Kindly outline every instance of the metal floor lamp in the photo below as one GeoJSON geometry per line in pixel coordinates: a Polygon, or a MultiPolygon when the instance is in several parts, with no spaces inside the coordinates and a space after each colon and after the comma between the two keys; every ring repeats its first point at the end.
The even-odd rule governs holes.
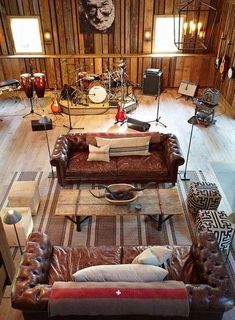
{"type": "MultiPolygon", "coordinates": [[[[44,125],[44,129],[46,137],[47,146],[49,158],[49,162],[51,159],[51,154],[50,149],[48,136],[47,132],[47,128],[46,125],[50,123],[50,119],[45,115],[42,115],[38,121],[39,123],[44,125]]],[[[50,172],[48,177],[51,178],[56,178],[56,174],[53,170],[51,163],[50,164],[51,168],[51,172],[50,172]]]]}
{"type": "Polygon", "coordinates": [[[20,242],[17,230],[16,225],[22,218],[21,214],[15,210],[14,209],[10,209],[6,214],[3,219],[4,223],[9,225],[13,225],[15,231],[17,242],[20,250],[21,256],[23,253],[20,242]]]}
{"type": "Polygon", "coordinates": [[[180,177],[182,181],[186,181],[191,179],[187,177],[187,168],[189,157],[190,150],[192,137],[193,133],[193,131],[194,125],[199,123],[198,119],[195,114],[194,116],[191,117],[187,122],[191,124],[191,129],[189,141],[187,154],[185,166],[185,169],[182,175],[180,173],[180,177]]]}

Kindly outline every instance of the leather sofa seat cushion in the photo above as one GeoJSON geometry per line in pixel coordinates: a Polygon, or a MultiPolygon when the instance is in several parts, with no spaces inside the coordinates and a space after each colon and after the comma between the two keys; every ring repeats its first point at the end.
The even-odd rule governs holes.
{"type": "MultiPolygon", "coordinates": [[[[195,266],[190,249],[190,246],[169,246],[173,249],[172,253],[171,258],[164,263],[164,267],[169,273],[166,279],[171,280],[183,281],[185,283],[189,283],[194,284],[199,283],[200,279],[199,278],[200,275],[196,272],[195,266]]],[[[147,248],[147,246],[125,246],[123,249],[122,263],[127,264],[132,262],[136,256],[137,256],[147,248]]]]}
{"type": "Polygon", "coordinates": [[[102,178],[105,173],[105,177],[110,177],[114,176],[114,178],[117,174],[117,168],[116,161],[110,160],[109,162],[97,161],[87,161],[88,157],[88,152],[83,152],[79,153],[73,153],[70,158],[66,172],[67,177],[75,177],[75,176],[83,178],[89,178],[89,177],[94,179],[98,177],[102,178]]]}
{"type": "Polygon", "coordinates": [[[113,264],[121,264],[121,256],[122,248],[115,246],[109,246],[89,247],[63,248],[59,246],[54,246],[53,253],[50,262],[50,266],[48,274],[48,280],[49,284],[53,284],[56,281],[73,281],[72,275],[79,270],[88,267],[96,265],[113,264]]]}
{"type": "Polygon", "coordinates": [[[144,177],[149,176],[153,176],[163,177],[167,176],[168,172],[163,154],[161,151],[154,151],[148,156],[142,157],[144,156],[132,156],[120,157],[116,157],[117,166],[118,170],[118,175],[123,176],[128,176],[132,177],[133,175],[144,176],[144,177]]]}

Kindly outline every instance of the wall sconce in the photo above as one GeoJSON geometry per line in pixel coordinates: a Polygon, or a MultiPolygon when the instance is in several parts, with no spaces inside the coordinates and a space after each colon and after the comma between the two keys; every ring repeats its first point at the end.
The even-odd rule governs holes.
{"type": "Polygon", "coordinates": [[[48,32],[44,32],[44,40],[46,44],[50,44],[52,41],[52,39],[51,32],[47,31],[48,32]]]}
{"type": "Polygon", "coordinates": [[[147,41],[151,41],[152,37],[152,32],[149,30],[148,30],[144,32],[144,40],[147,41]]]}

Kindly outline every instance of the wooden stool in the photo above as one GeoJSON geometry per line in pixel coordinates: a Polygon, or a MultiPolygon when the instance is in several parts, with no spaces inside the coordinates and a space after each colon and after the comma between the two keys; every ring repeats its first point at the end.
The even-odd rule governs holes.
{"type": "MultiPolygon", "coordinates": [[[[15,224],[19,238],[19,239],[21,246],[24,246],[27,238],[30,233],[32,232],[33,228],[33,222],[31,214],[31,211],[29,207],[14,207],[15,210],[19,212],[22,216],[22,218],[19,222],[15,224]]],[[[3,222],[3,218],[6,214],[8,210],[13,209],[9,207],[5,207],[0,213],[0,216],[2,220],[4,229],[5,231],[9,246],[18,246],[18,244],[14,228],[14,227],[15,226],[6,224],[3,222]]]]}
{"type": "Polygon", "coordinates": [[[39,188],[38,183],[37,181],[15,181],[12,186],[8,196],[8,206],[11,207],[28,207],[31,209],[32,215],[36,215],[37,213],[40,202],[39,188]]]}

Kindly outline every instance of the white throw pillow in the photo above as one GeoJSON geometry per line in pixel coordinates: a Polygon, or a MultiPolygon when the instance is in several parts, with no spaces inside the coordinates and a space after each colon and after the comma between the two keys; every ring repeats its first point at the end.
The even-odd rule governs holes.
{"type": "Polygon", "coordinates": [[[142,282],[161,281],[165,278],[168,273],[168,271],[162,268],[155,266],[136,264],[121,264],[117,265],[102,265],[94,266],[82,269],[73,274],[74,281],[79,281],[84,282],[88,281],[101,282],[105,281],[118,282],[122,281],[127,282],[142,282]]]}
{"type": "Polygon", "coordinates": [[[163,264],[171,257],[172,253],[172,249],[164,246],[153,246],[145,250],[135,258],[132,262],[134,264],[142,264],[159,266],[163,264]]]}
{"type": "Polygon", "coordinates": [[[110,160],[109,153],[110,145],[105,145],[101,147],[97,147],[92,145],[89,145],[89,155],[87,161],[104,161],[109,162],[110,160]]]}
{"type": "Polygon", "coordinates": [[[96,137],[97,145],[97,146],[102,147],[107,144],[111,146],[109,152],[110,156],[120,156],[135,155],[146,156],[150,155],[149,150],[149,144],[151,137],[152,136],[145,136],[141,137],[121,138],[114,138],[110,139],[106,138],[96,137]]]}

